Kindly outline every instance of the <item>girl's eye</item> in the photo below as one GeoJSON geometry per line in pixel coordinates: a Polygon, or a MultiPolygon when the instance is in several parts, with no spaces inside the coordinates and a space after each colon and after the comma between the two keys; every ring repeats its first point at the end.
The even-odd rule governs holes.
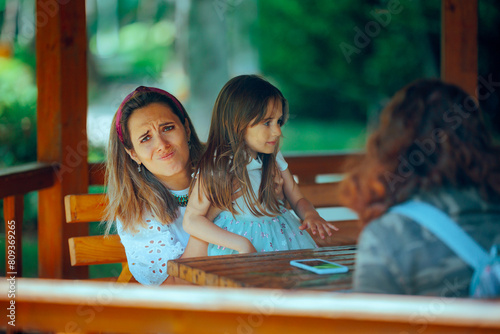
{"type": "Polygon", "coordinates": [[[281,128],[283,125],[283,119],[279,119],[278,122],[278,124],[281,128]]]}
{"type": "Polygon", "coordinates": [[[140,141],[142,143],[146,142],[147,141],[151,138],[149,135],[147,135],[143,137],[140,141]]]}
{"type": "Polygon", "coordinates": [[[265,126],[269,126],[270,122],[271,121],[268,121],[264,123],[265,126]]]}

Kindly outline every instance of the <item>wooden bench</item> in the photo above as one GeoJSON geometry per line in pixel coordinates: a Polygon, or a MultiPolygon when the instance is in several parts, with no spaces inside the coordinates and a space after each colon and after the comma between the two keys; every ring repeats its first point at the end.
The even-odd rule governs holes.
{"type": "MultiPolygon", "coordinates": [[[[288,291],[276,289],[247,289],[215,288],[188,286],[174,286],[150,287],[131,284],[126,285],[109,282],[81,281],[54,280],[20,278],[16,280],[15,315],[15,330],[60,331],[75,333],[99,332],[154,333],[243,333],[266,334],[287,333],[291,334],[342,333],[496,333],[500,332],[500,301],[485,301],[470,299],[384,295],[328,293],[311,291],[288,291]]],[[[9,312],[11,298],[3,292],[0,296],[0,308],[9,312]]],[[[0,323],[1,329],[12,328],[7,322],[12,320],[4,315],[0,323]]],[[[5,279],[0,281],[0,290],[9,291],[9,283],[5,279]]]]}
{"type": "Polygon", "coordinates": [[[339,187],[339,182],[346,171],[348,162],[354,163],[363,156],[358,152],[331,152],[306,154],[302,153],[298,154],[288,154],[284,157],[288,163],[290,170],[296,178],[302,193],[315,207],[322,215],[326,208],[333,208],[340,211],[340,217],[330,214],[323,217],[328,221],[333,222],[340,230],[336,232],[331,236],[322,239],[317,235],[311,235],[319,247],[357,244],[357,240],[363,226],[354,214],[349,214],[347,218],[343,217],[346,210],[341,211],[340,196],[338,192],[339,187]],[[322,177],[328,179],[335,179],[323,183],[319,182],[322,177]]]}
{"type": "MultiPolygon", "coordinates": [[[[72,266],[77,266],[118,263],[122,263],[122,270],[116,281],[124,283],[131,281],[132,275],[129,270],[124,247],[121,243],[119,236],[115,234],[106,236],[102,235],[73,237],[68,239],[71,263],[72,266]]],[[[66,219],[67,223],[83,223],[100,222],[104,214],[104,210],[108,202],[106,194],[83,194],[81,195],[69,195],[65,196],[65,205],[66,219]]]]}

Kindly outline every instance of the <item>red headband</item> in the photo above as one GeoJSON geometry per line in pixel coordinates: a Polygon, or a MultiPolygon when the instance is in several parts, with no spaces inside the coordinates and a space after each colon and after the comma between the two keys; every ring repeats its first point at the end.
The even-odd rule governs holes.
{"type": "Polygon", "coordinates": [[[132,98],[136,95],[140,93],[147,92],[155,92],[165,96],[171,101],[173,102],[176,107],[181,113],[186,118],[187,114],[184,108],[180,102],[171,94],[161,89],[152,87],[138,86],[134,91],[127,95],[120,105],[117,112],[115,125],[118,136],[121,142],[124,143],[122,128],[120,123],[122,115],[122,110],[124,105],[132,98]]]}

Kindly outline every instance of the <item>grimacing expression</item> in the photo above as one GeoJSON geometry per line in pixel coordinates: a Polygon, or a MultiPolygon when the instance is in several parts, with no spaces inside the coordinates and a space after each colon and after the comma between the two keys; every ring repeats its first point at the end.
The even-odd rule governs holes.
{"type": "Polygon", "coordinates": [[[185,118],[185,124],[182,124],[179,118],[168,105],[161,103],[152,103],[133,112],[128,121],[128,127],[133,148],[127,151],[131,158],[138,163],[142,164],[153,174],[168,187],[173,189],[177,179],[182,178],[189,177],[190,173],[190,155],[188,143],[190,136],[189,122],[185,118]]]}
{"type": "Polygon", "coordinates": [[[270,154],[274,152],[276,145],[279,144],[279,140],[282,134],[281,129],[283,122],[282,102],[277,99],[271,99],[267,105],[266,116],[260,122],[254,125],[249,125],[246,130],[244,138],[250,153],[253,158],[256,158],[258,153],[270,154]]]}

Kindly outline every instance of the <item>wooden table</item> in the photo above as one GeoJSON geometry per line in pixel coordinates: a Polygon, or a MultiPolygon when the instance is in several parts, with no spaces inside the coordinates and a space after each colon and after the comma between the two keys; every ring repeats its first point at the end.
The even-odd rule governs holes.
{"type": "Polygon", "coordinates": [[[251,287],[289,289],[301,289],[335,291],[349,290],[352,286],[352,276],[354,269],[356,246],[336,246],[313,249],[232,255],[178,259],[168,261],[168,274],[199,285],[231,287],[251,287]],[[316,258],[334,261],[349,268],[348,273],[320,275],[294,267],[289,264],[290,260],[316,258]]]}

